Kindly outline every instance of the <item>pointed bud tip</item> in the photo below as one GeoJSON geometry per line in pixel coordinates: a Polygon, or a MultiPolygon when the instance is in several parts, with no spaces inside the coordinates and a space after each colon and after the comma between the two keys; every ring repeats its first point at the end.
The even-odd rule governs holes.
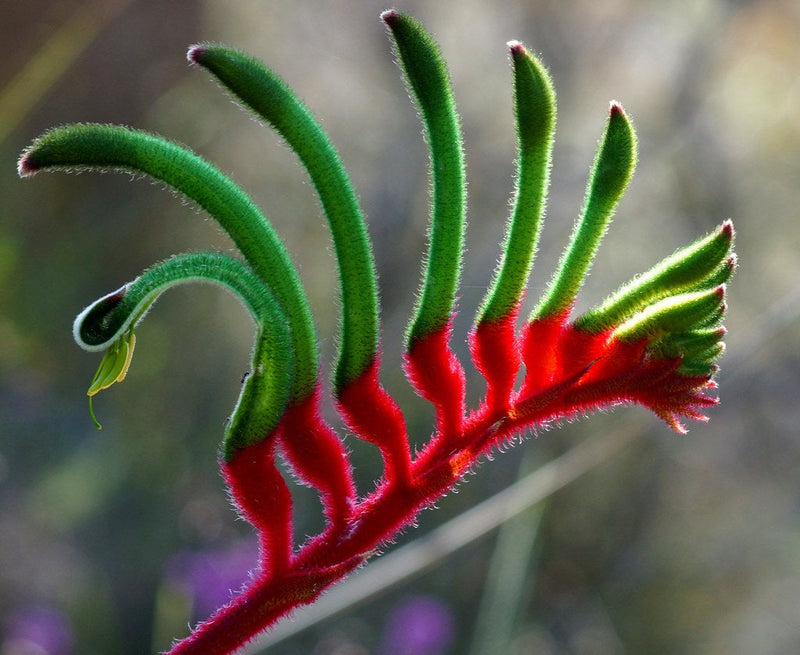
{"type": "Polygon", "coordinates": [[[187,52],[187,60],[190,64],[197,65],[201,65],[201,60],[203,55],[206,51],[205,46],[198,44],[190,46],[187,52]]]}
{"type": "Polygon", "coordinates": [[[385,11],[380,14],[380,18],[387,26],[392,27],[397,24],[400,18],[400,13],[394,9],[390,9],[385,11]]]}
{"type": "Polygon", "coordinates": [[[615,100],[611,100],[609,111],[611,118],[618,117],[625,117],[625,112],[621,104],[615,100]]]}
{"type": "Polygon", "coordinates": [[[524,46],[520,41],[516,40],[512,40],[507,42],[507,46],[510,51],[512,56],[517,57],[522,56],[526,54],[526,50],[524,46]]]}
{"type": "Polygon", "coordinates": [[[28,177],[33,175],[41,168],[31,161],[31,151],[27,151],[19,158],[17,169],[20,177],[28,177]]]}
{"type": "Polygon", "coordinates": [[[720,226],[720,234],[725,236],[728,240],[732,240],[735,235],[735,231],[734,229],[732,220],[726,219],[720,226]]]}

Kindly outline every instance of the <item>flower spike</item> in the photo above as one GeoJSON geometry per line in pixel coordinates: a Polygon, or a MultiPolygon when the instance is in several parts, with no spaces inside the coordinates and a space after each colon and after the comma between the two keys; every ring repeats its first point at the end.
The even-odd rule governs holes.
{"type": "Polygon", "coordinates": [[[517,41],[508,43],[512,59],[514,79],[514,104],[518,142],[517,176],[515,197],[502,248],[502,259],[477,315],[475,327],[470,335],[470,346],[475,365],[487,381],[487,404],[502,410],[507,407],[520,365],[520,349],[515,333],[515,324],[535,253],[540,231],[548,186],[556,116],[555,94],[550,77],[543,65],[517,41]]]}
{"type": "Polygon", "coordinates": [[[397,58],[410,92],[419,108],[431,156],[432,200],[428,251],[424,266],[423,281],[414,314],[406,332],[405,355],[405,372],[417,392],[435,406],[442,449],[461,431],[464,412],[465,378],[462,366],[450,349],[449,342],[462,263],[466,217],[466,187],[462,136],[448,72],[437,44],[420,23],[408,16],[389,9],[380,16],[393,38],[397,58]]]}
{"type": "Polygon", "coordinates": [[[464,368],[450,346],[463,251],[466,210],[464,161],[460,127],[447,70],[436,42],[417,21],[392,9],[382,14],[412,97],[419,108],[431,155],[432,203],[428,250],[418,299],[404,339],[404,371],[415,390],[435,406],[435,424],[425,445],[412,454],[404,413],[380,383],[379,305],[371,246],[358,201],[333,145],[305,106],[273,71],[249,56],[221,45],[192,46],[188,59],[210,71],[235,97],[284,137],[310,175],[328,219],[338,262],[343,312],[339,355],[333,377],[334,408],[351,434],[376,446],[384,460],[383,474],[363,496],[356,492],[352,463],[337,432],[322,417],[322,389],[313,324],[299,278],[272,226],[238,186],[191,152],[154,135],[116,126],[74,125],[55,129],[36,140],[19,161],[22,176],[47,168],[123,169],[147,174],[178,190],[213,215],[231,236],[247,261],[216,253],[182,254],[153,266],[136,279],[87,307],[75,320],[74,337],[85,350],[107,351],[89,388],[90,408],[94,394],[125,378],[135,346],[134,329],[159,295],[174,285],[197,280],[220,284],[241,298],[258,327],[251,367],[224,435],[218,461],[233,504],[259,535],[259,560],[247,586],[173,647],[169,655],[220,655],[232,652],[363,564],[461,480],[483,458],[521,434],[600,409],[628,403],[645,406],[677,432],[686,432],[684,420],[706,421],[705,410],[717,403],[715,376],[724,347],[725,290],[736,267],[733,226],[729,221],[620,287],[597,306],[572,320],[574,302],[636,163],[636,136],[620,105],[614,102],[590,173],[582,213],[543,298],[519,329],[516,324],[537,244],[546,202],[556,114],[554,88],[545,67],[518,42],[510,42],[518,152],[515,196],[502,247],[502,256],[468,338],[473,363],[486,382],[485,398],[468,410],[464,368]],[[302,543],[294,541],[292,493],[277,462],[280,457],[299,481],[318,490],[325,527],[302,543]]]}
{"type": "MultiPolygon", "coordinates": [[[[403,478],[411,461],[405,437],[405,425],[399,409],[378,382],[379,352],[379,312],[376,274],[371,246],[357,198],[335,148],[310,112],[284,81],[262,63],[243,53],[223,46],[202,44],[189,48],[189,61],[206,69],[241,102],[280,134],[299,157],[314,184],[327,217],[333,238],[341,285],[342,317],[339,355],[334,374],[334,391],[348,426],[357,434],[380,448],[387,466],[403,478]]],[[[309,405],[307,414],[316,423],[317,408],[309,405]]],[[[318,423],[317,432],[327,430],[318,423]]],[[[288,443],[290,454],[294,444],[288,443]]]]}

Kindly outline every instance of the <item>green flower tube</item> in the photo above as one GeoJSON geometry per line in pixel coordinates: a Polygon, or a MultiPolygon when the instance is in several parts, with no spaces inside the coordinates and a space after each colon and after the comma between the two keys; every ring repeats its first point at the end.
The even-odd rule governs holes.
{"type": "Polygon", "coordinates": [[[410,351],[415,342],[446,327],[452,315],[461,272],[466,216],[466,201],[464,155],[460,126],[447,70],[437,44],[418,21],[390,9],[380,16],[389,28],[394,39],[399,64],[404,72],[409,89],[419,107],[431,155],[432,199],[431,222],[428,251],[422,285],[415,311],[406,336],[406,349],[410,351]]]}
{"type": "Polygon", "coordinates": [[[23,155],[19,163],[19,175],[28,176],[44,169],[122,170],[146,174],[172,187],[202,207],[226,230],[258,276],[268,282],[290,323],[293,344],[294,370],[291,398],[298,403],[314,391],[318,372],[318,353],[310,311],[298,275],[281,242],[268,221],[244,191],[213,166],[187,149],[156,135],[119,126],[94,124],[74,124],[55,128],[36,139],[23,155]]]}
{"type": "Polygon", "coordinates": [[[310,111],[280,77],[261,62],[235,49],[211,44],[201,44],[190,48],[187,56],[190,61],[206,69],[243,104],[276,130],[298,156],[316,188],[331,229],[339,272],[342,302],[341,337],[339,341],[339,356],[334,377],[337,391],[361,376],[377,355],[379,338],[379,315],[376,274],[371,246],[357,197],[335,148],[310,111]]]}
{"type": "Polygon", "coordinates": [[[635,168],[637,144],[632,124],[619,104],[612,101],[606,130],[593,164],[581,218],[576,225],[570,242],[559,263],[557,270],[541,300],[531,315],[531,320],[559,315],[569,311],[580,289],[618,203],[629,183],[635,168]]]}
{"type": "Polygon", "coordinates": [[[540,233],[548,186],[556,118],[555,92],[546,68],[518,42],[509,42],[514,75],[514,101],[518,140],[517,174],[515,198],[502,250],[502,259],[478,315],[477,323],[497,321],[516,311],[527,283],[540,233]]]}
{"type": "Polygon", "coordinates": [[[92,416],[95,421],[91,400],[97,392],[123,380],[130,364],[135,342],[134,330],[155,302],[168,288],[192,282],[203,282],[215,284],[231,292],[241,300],[252,316],[258,329],[250,373],[245,379],[239,399],[227,429],[223,444],[224,457],[230,458],[236,450],[266,438],[278,424],[288,403],[292,372],[291,336],[286,318],[279,303],[264,282],[243,262],[223,254],[214,252],[201,252],[175,256],[151,267],[134,280],[91,304],[79,314],[74,323],[73,332],[76,342],[83,348],[90,351],[107,350],[88,392],[92,416]]]}
{"type": "Polygon", "coordinates": [[[598,307],[587,312],[575,321],[576,327],[596,334],[617,325],[648,305],[667,297],[689,291],[697,291],[715,287],[728,280],[719,278],[730,267],[721,267],[730,253],[734,234],[732,224],[727,220],[716,230],[693,244],[678,250],[645,273],[638,276],[611,295],[598,307]]]}

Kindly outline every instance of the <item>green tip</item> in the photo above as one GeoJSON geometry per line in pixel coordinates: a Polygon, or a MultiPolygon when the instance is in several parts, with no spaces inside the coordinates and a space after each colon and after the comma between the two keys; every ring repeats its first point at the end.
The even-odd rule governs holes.
{"type": "Polygon", "coordinates": [[[406,348],[410,349],[414,342],[445,327],[454,310],[461,269],[466,218],[466,196],[464,158],[460,126],[446,66],[436,43],[418,21],[390,9],[380,16],[389,28],[394,39],[399,63],[404,72],[409,89],[420,110],[431,155],[432,196],[431,223],[428,251],[422,285],[414,315],[406,335],[406,348]]]}
{"type": "Polygon", "coordinates": [[[511,215],[507,226],[501,261],[478,315],[477,323],[497,321],[517,310],[528,279],[540,232],[548,185],[556,118],[555,92],[549,74],[541,62],[526,50],[521,43],[514,41],[508,44],[512,59],[514,79],[514,103],[518,144],[516,191],[511,215]]]}
{"type": "Polygon", "coordinates": [[[679,357],[688,358],[695,358],[699,355],[722,344],[726,331],[724,327],[720,326],[715,328],[694,330],[689,332],[683,332],[669,333],[652,343],[650,350],[655,354],[669,358],[679,357]]]}
{"type": "Polygon", "coordinates": [[[570,243],[561,259],[557,270],[542,299],[531,315],[531,320],[563,314],[571,309],[618,203],[627,187],[634,172],[637,154],[637,143],[633,126],[620,104],[612,101],[606,130],[593,164],[582,214],[574,229],[570,243]]]}
{"type": "Polygon", "coordinates": [[[705,237],[667,257],[653,268],[630,281],[608,297],[601,305],[587,312],[575,321],[575,327],[595,334],[612,328],[653,302],[688,291],[698,291],[716,287],[726,282],[732,272],[732,263],[728,260],[734,237],[733,227],[731,221],[726,221],[705,237]]]}
{"type": "Polygon", "coordinates": [[[339,341],[339,357],[334,378],[338,390],[361,375],[374,360],[379,346],[379,315],[376,274],[371,246],[358,200],[338,153],[308,108],[279,76],[261,62],[237,50],[217,45],[204,44],[191,47],[187,56],[191,62],[206,69],[247,108],[278,132],[300,159],[318,194],[330,226],[339,270],[342,304],[341,337],[339,341]]]}
{"type": "Polygon", "coordinates": [[[724,285],[707,291],[691,292],[667,298],[651,305],[621,325],[612,333],[612,337],[627,342],[635,342],[644,338],[655,340],[669,333],[689,332],[707,327],[719,321],[724,310],[724,285]]]}

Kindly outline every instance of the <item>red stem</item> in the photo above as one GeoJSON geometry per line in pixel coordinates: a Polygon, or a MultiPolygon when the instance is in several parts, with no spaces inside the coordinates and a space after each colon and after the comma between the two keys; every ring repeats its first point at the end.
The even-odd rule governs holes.
{"type": "Polygon", "coordinates": [[[262,541],[262,568],[249,587],[170,651],[170,655],[221,655],[229,653],[297,607],[313,602],[324,589],[351,572],[415,519],[418,513],[446,493],[481,457],[522,430],[583,411],[622,402],[639,402],[680,430],[679,416],[699,417],[699,409],[715,402],[701,393],[714,384],[708,378],[677,375],[678,360],[648,358],[644,341],[630,345],[609,338],[608,334],[590,335],[563,324],[566,316],[530,322],[523,330],[521,353],[528,372],[520,392],[513,394],[509,382],[517,375],[494,357],[518,350],[516,337],[507,325],[482,326],[473,337],[472,346],[489,386],[486,400],[466,419],[463,410],[463,372],[446,343],[450,328],[417,343],[407,357],[407,369],[417,390],[436,405],[438,430],[420,454],[411,460],[402,413],[378,382],[377,363],[339,396],[339,408],[349,426],[381,449],[386,465],[384,479],[372,493],[356,503],[350,467],[341,443],[331,429],[319,419],[317,395],[306,405],[290,409],[280,427],[281,442],[293,467],[321,491],[329,521],[326,529],[291,556],[291,501],[272,459],[274,445],[271,439],[244,450],[223,467],[234,498],[247,518],[260,530],[262,541]],[[556,357],[541,357],[541,353],[557,353],[556,357]]]}
{"type": "Polygon", "coordinates": [[[363,558],[356,558],[329,569],[312,571],[296,570],[277,576],[260,576],[236,598],[218,610],[213,616],[196,627],[190,636],[179,642],[169,651],[169,655],[226,655],[235,651],[290,611],[301,606],[313,603],[325,589],[348,574],[363,562],[363,558]]]}
{"type": "Polygon", "coordinates": [[[292,508],[291,493],[275,463],[274,457],[275,443],[274,434],[262,441],[237,452],[229,461],[222,461],[220,465],[233,501],[245,519],[255,527],[259,536],[260,548],[259,560],[261,569],[270,571],[274,574],[280,574],[289,568],[292,546],[292,508]]]}

